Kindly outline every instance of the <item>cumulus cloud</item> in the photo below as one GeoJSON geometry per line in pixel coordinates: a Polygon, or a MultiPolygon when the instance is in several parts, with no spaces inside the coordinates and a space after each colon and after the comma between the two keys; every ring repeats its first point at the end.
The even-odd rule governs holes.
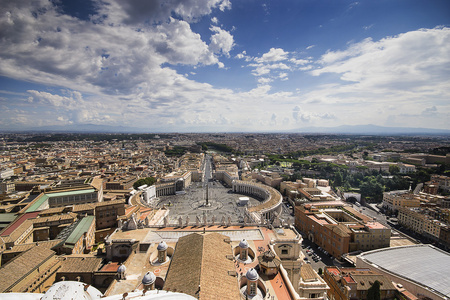
{"type": "Polygon", "coordinates": [[[322,105],[332,105],[336,110],[340,109],[347,114],[351,114],[353,124],[366,124],[370,122],[375,123],[381,120],[374,117],[374,112],[385,121],[385,125],[389,125],[390,120],[395,120],[395,125],[414,124],[414,126],[446,128],[443,122],[449,107],[444,100],[450,93],[450,80],[448,74],[450,66],[450,29],[442,26],[437,28],[416,30],[378,40],[366,39],[360,42],[349,45],[347,49],[327,52],[316,62],[318,66],[309,72],[316,77],[327,73],[336,74],[340,79],[330,84],[319,86],[314,90],[303,95],[304,102],[311,103],[319,98],[322,105]],[[400,112],[404,115],[392,116],[392,111],[400,112]]]}
{"type": "MultiPolygon", "coordinates": [[[[233,45],[233,38],[227,31],[213,27],[215,33],[212,37],[210,46],[201,39],[200,35],[194,32],[187,21],[171,18],[166,11],[175,11],[184,16],[197,16],[207,13],[213,8],[219,5],[224,1],[155,1],[162,5],[155,14],[167,14],[167,21],[154,26],[145,26],[139,29],[121,24],[110,23],[105,20],[82,20],[60,13],[60,9],[48,1],[13,1],[5,3],[0,9],[0,35],[2,39],[0,46],[0,74],[8,77],[47,84],[56,85],[91,93],[128,94],[162,81],[170,81],[172,78],[161,78],[165,75],[178,76],[161,68],[164,63],[173,64],[206,65],[217,64],[220,68],[219,55],[228,55],[233,45]]],[[[128,1],[98,2],[98,11],[106,10],[110,13],[103,18],[116,18],[115,13],[128,13],[120,10],[122,6],[128,7],[128,1]]],[[[153,4],[143,4],[142,11],[153,9],[153,4]]],[[[132,9],[140,8],[139,4],[132,9]]],[[[134,15],[128,11],[129,17],[134,15]]]]}
{"type": "Polygon", "coordinates": [[[219,7],[220,10],[223,11],[231,9],[232,5],[230,1],[228,0],[224,0],[220,2],[219,7]]]}
{"type": "Polygon", "coordinates": [[[36,101],[40,103],[40,104],[44,104],[57,107],[62,107],[73,108],[82,102],[83,100],[79,92],[73,92],[69,97],[52,94],[47,92],[43,92],[34,90],[30,90],[26,91],[31,95],[28,99],[30,103],[31,102],[36,101]]]}
{"type": "MultiPolygon", "coordinates": [[[[246,52],[234,53],[235,41],[231,32],[213,24],[210,28],[211,36],[201,36],[192,29],[191,24],[203,16],[231,8],[231,2],[218,0],[182,1],[157,1],[135,4],[122,0],[96,0],[96,13],[89,19],[80,19],[66,14],[52,1],[44,0],[28,1],[5,1],[0,8],[0,76],[45,85],[40,89],[38,84],[23,94],[0,90],[0,123],[3,128],[17,124],[30,125],[93,123],[98,124],[121,124],[125,126],[161,129],[180,126],[186,130],[208,126],[208,130],[243,129],[272,129],[274,123],[285,126],[296,126],[300,123],[332,126],[343,113],[352,115],[352,122],[362,124],[383,119],[379,122],[433,122],[443,128],[448,127],[449,64],[450,42],[447,28],[424,29],[410,32],[376,41],[369,39],[353,44],[342,50],[331,49],[317,61],[290,50],[273,47],[257,55],[246,52]],[[255,76],[255,88],[246,91],[221,88],[192,80],[184,75],[197,73],[201,79],[203,66],[226,67],[220,59],[231,55],[255,76]],[[327,82],[310,88],[300,85],[301,91],[286,92],[271,83],[289,79],[309,80],[308,75],[316,76],[313,81],[327,82]],[[402,111],[402,115],[389,118],[393,111],[402,111]],[[336,76],[321,76],[329,73],[336,76]]],[[[210,17],[212,25],[215,19],[210,17]]]]}
{"type": "Polygon", "coordinates": [[[290,59],[289,60],[289,61],[297,65],[304,65],[310,62],[309,60],[305,59],[298,59],[292,58],[290,59]]]}
{"type": "Polygon", "coordinates": [[[312,71],[313,76],[325,73],[339,73],[341,80],[358,83],[365,88],[379,88],[409,91],[413,89],[417,90],[424,86],[441,85],[444,76],[450,67],[450,28],[435,28],[408,32],[397,36],[385,38],[378,41],[367,39],[352,45],[345,50],[339,51],[330,51],[323,55],[319,62],[323,67],[312,71]]]}
{"type": "Polygon", "coordinates": [[[273,81],[271,78],[261,77],[259,78],[258,79],[258,83],[261,84],[267,84],[273,81]]]}
{"type": "Polygon", "coordinates": [[[288,74],[286,73],[281,73],[278,75],[278,79],[279,78],[284,81],[284,80],[288,80],[288,74]]]}
{"type": "Polygon", "coordinates": [[[195,21],[202,16],[210,14],[215,7],[223,11],[231,8],[231,4],[229,0],[156,0],[149,1],[133,0],[96,0],[97,4],[98,14],[95,20],[109,23],[120,24],[122,23],[131,25],[141,23],[146,23],[153,24],[167,21],[174,13],[178,16],[187,21],[195,21]]]}
{"type": "Polygon", "coordinates": [[[236,55],[235,58],[240,59],[245,59],[246,62],[251,62],[246,66],[253,68],[251,74],[257,77],[264,76],[266,79],[262,79],[258,78],[258,82],[260,82],[271,78],[271,82],[275,79],[279,79],[283,81],[288,80],[288,73],[281,71],[304,71],[313,68],[308,64],[312,63],[310,59],[303,59],[294,57],[296,53],[291,53],[280,48],[271,48],[270,50],[259,57],[251,57],[244,51],[236,55]]]}
{"type": "Polygon", "coordinates": [[[255,60],[262,63],[275,62],[286,60],[289,53],[280,48],[271,48],[269,51],[269,52],[263,54],[260,58],[256,58],[255,60]]]}
{"type": "Polygon", "coordinates": [[[216,26],[211,26],[210,30],[216,33],[212,35],[210,39],[211,41],[209,46],[210,50],[214,53],[222,53],[228,56],[234,45],[234,39],[232,35],[227,31],[220,28],[216,26]]]}

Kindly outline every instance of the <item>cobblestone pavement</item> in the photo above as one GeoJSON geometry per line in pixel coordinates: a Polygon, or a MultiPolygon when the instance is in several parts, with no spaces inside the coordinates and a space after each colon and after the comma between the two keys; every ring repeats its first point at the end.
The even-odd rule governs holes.
{"type": "Polygon", "coordinates": [[[205,214],[209,224],[214,216],[215,222],[219,224],[224,216],[226,221],[231,217],[231,222],[235,223],[240,221],[242,222],[244,217],[245,207],[238,205],[239,197],[245,196],[250,198],[250,204],[257,204],[260,200],[250,195],[246,195],[233,193],[231,189],[226,187],[218,181],[206,182],[208,183],[196,182],[192,183],[190,187],[185,189],[186,194],[180,195],[162,196],[158,204],[158,208],[165,206],[170,209],[168,218],[170,224],[176,224],[181,216],[184,224],[187,215],[189,217],[190,223],[194,224],[197,216],[203,221],[203,214],[205,214]],[[210,207],[205,207],[206,191],[206,184],[208,184],[208,196],[210,207]]]}
{"type": "MultiPolygon", "coordinates": [[[[201,228],[197,228],[197,230],[189,230],[190,226],[189,228],[179,229],[175,231],[165,231],[161,230],[157,231],[152,231],[145,237],[145,242],[154,243],[158,243],[162,240],[169,242],[177,242],[180,237],[196,232],[201,232],[201,228]]],[[[222,231],[219,226],[214,228],[214,232],[220,233],[225,235],[229,237],[231,241],[241,241],[242,239],[251,240],[263,240],[264,238],[260,230],[258,229],[251,229],[239,230],[239,227],[232,226],[222,231]]],[[[209,226],[207,231],[211,231],[213,227],[209,226]]]]}

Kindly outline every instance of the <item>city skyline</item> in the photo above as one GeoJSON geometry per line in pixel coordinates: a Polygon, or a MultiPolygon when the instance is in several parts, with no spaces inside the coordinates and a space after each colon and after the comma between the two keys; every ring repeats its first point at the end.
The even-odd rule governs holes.
{"type": "Polygon", "coordinates": [[[446,1],[328,1],[241,1],[219,0],[189,1],[88,1],[41,1],[4,1],[0,9],[0,101],[2,105],[0,127],[5,130],[27,130],[47,126],[66,127],[86,124],[139,128],[151,131],[184,132],[296,130],[300,128],[374,124],[379,126],[449,129],[450,63],[450,4],[446,1]]]}

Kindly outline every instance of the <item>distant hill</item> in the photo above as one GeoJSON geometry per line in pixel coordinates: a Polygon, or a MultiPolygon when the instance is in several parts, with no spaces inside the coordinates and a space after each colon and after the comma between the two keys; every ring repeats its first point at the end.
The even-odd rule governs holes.
{"type": "Polygon", "coordinates": [[[113,126],[89,124],[80,124],[78,125],[54,126],[48,126],[25,129],[17,130],[0,130],[4,132],[20,132],[43,133],[158,133],[181,132],[245,132],[287,133],[323,134],[339,134],[362,135],[450,135],[450,130],[425,128],[391,127],[386,127],[369,124],[370,125],[343,125],[335,127],[306,127],[288,130],[268,131],[251,131],[244,128],[236,129],[237,128],[230,129],[217,126],[181,128],[177,131],[169,130],[163,125],[160,127],[144,128],[120,126],[113,126]]]}
{"type": "Polygon", "coordinates": [[[334,134],[342,134],[373,135],[422,135],[426,134],[437,135],[450,135],[450,130],[441,129],[421,128],[397,127],[386,127],[369,124],[367,125],[343,125],[335,127],[308,127],[291,130],[288,132],[307,133],[334,134]]]}
{"type": "Polygon", "coordinates": [[[95,124],[77,124],[79,125],[51,126],[45,126],[27,129],[17,130],[12,130],[9,132],[19,132],[54,133],[145,133],[150,131],[148,130],[139,128],[120,126],[97,125],[95,124]]]}

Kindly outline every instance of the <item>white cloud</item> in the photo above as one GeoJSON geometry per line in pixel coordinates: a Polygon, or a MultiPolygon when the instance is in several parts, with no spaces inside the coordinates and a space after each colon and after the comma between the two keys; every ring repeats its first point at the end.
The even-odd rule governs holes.
{"type": "Polygon", "coordinates": [[[229,53],[232,49],[234,45],[234,39],[232,35],[227,31],[220,28],[216,26],[211,26],[210,29],[213,33],[214,31],[216,33],[212,35],[210,39],[211,41],[209,46],[210,50],[214,53],[222,53],[227,56],[229,56],[229,53]]]}
{"type": "Polygon", "coordinates": [[[236,55],[235,58],[241,59],[245,59],[245,61],[250,62],[247,66],[255,69],[250,72],[256,77],[265,76],[266,78],[270,77],[274,79],[288,80],[287,73],[284,72],[272,75],[272,71],[286,70],[291,71],[295,70],[300,71],[308,70],[312,68],[312,66],[306,64],[312,63],[310,59],[299,59],[292,56],[296,53],[291,53],[284,50],[280,48],[272,48],[266,53],[265,53],[260,57],[251,57],[244,51],[236,55]]]}
{"type": "Polygon", "coordinates": [[[195,21],[201,17],[210,14],[213,9],[217,8],[224,12],[227,9],[231,9],[231,3],[227,0],[154,0],[150,1],[134,0],[95,0],[98,8],[98,15],[95,16],[96,21],[102,21],[111,24],[129,24],[147,23],[152,24],[154,23],[165,22],[170,18],[173,13],[187,21],[195,21]]]}
{"type": "Polygon", "coordinates": [[[286,73],[280,73],[278,76],[278,78],[282,80],[283,81],[288,80],[288,74],[286,73]]]}
{"type": "Polygon", "coordinates": [[[289,59],[289,61],[297,65],[304,65],[308,63],[310,63],[310,61],[305,59],[298,59],[293,58],[289,59]]]}
{"type": "Polygon", "coordinates": [[[42,92],[34,90],[28,90],[27,92],[31,95],[29,99],[31,103],[32,102],[36,101],[40,104],[48,105],[56,107],[65,107],[70,109],[75,107],[83,100],[79,98],[80,93],[74,93],[69,97],[62,96],[53,94],[46,92],[42,92]]]}
{"type": "Polygon", "coordinates": [[[228,0],[224,0],[219,4],[219,8],[221,11],[230,10],[232,6],[230,1],[228,0]]]}
{"type": "Polygon", "coordinates": [[[262,130],[273,129],[273,123],[291,128],[302,123],[313,125],[334,126],[344,114],[353,116],[343,121],[359,124],[396,121],[426,127],[448,128],[450,86],[448,73],[450,60],[448,29],[442,28],[415,31],[377,41],[368,39],[351,45],[342,51],[330,50],[317,61],[280,48],[272,48],[266,53],[256,56],[243,51],[235,56],[233,49],[235,43],[233,35],[220,27],[212,26],[210,40],[193,31],[190,23],[212,12],[231,8],[229,1],[210,0],[190,1],[153,1],[164,6],[154,8],[147,2],[131,8],[123,1],[95,2],[99,13],[90,20],[83,20],[63,14],[48,0],[24,1],[5,1],[0,8],[0,76],[42,84],[47,87],[41,89],[34,87],[24,94],[2,90],[0,121],[2,129],[6,126],[91,123],[98,124],[121,124],[125,126],[159,129],[208,130],[262,130]],[[197,73],[199,78],[203,77],[202,66],[215,65],[212,69],[225,68],[220,55],[232,55],[254,75],[256,88],[246,91],[219,88],[189,79],[185,74],[197,73]],[[272,83],[288,79],[299,83],[300,92],[285,92],[272,83]],[[311,80],[328,84],[305,86],[300,80],[308,81],[311,74],[317,76],[311,80]],[[184,65],[178,74],[174,65],[184,65]],[[320,76],[327,73],[332,76],[320,76]]]}
{"type": "MultiPolygon", "coordinates": [[[[7,77],[66,87],[84,92],[114,94],[129,94],[146,86],[156,84],[160,81],[168,81],[161,77],[170,73],[160,69],[163,63],[174,64],[207,65],[216,64],[220,67],[217,55],[223,53],[227,56],[233,45],[233,37],[227,32],[219,28],[214,29],[216,33],[212,38],[212,44],[208,45],[202,40],[200,35],[192,31],[188,22],[171,18],[155,26],[145,26],[138,30],[130,26],[108,23],[104,20],[100,22],[85,21],[59,13],[57,8],[49,2],[43,0],[30,2],[26,1],[9,2],[0,8],[0,34],[3,39],[0,45],[0,74],[7,77]],[[40,11],[36,18],[35,11],[40,11]],[[212,50],[220,52],[216,54],[212,50]]],[[[117,3],[112,1],[109,6],[101,2],[98,10],[107,9],[111,14],[106,17],[114,16],[114,8],[117,3]]],[[[206,1],[206,10],[223,2],[217,1],[206,1]]],[[[179,9],[188,7],[189,1],[183,4],[172,3],[179,9]]],[[[173,2],[164,2],[166,6],[173,2]]],[[[205,12],[200,8],[200,15],[205,12]]],[[[199,5],[204,2],[195,2],[199,5]]]]}
{"type": "Polygon", "coordinates": [[[259,84],[263,84],[265,85],[273,81],[271,78],[264,77],[260,77],[259,79],[258,77],[258,82],[259,84]]]}
{"type": "Polygon", "coordinates": [[[289,53],[280,48],[271,48],[269,51],[269,52],[263,54],[260,58],[256,58],[256,61],[264,63],[281,61],[286,60],[289,53]]]}
{"type": "Polygon", "coordinates": [[[283,63],[267,64],[257,63],[259,64],[250,64],[248,65],[252,67],[256,67],[252,72],[252,74],[255,76],[260,76],[268,74],[272,71],[270,70],[290,70],[290,67],[287,65],[283,63]]]}
{"type": "Polygon", "coordinates": [[[211,17],[211,22],[214,24],[218,24],[218,18],[217,17],[213,17],[212,19],[211,17]]]}
{"type": "Polygon", "coordinates": [[[317,76],[326,73],[339,73],[341,80],[356,83],[350,87],[376,92],[389,90],[390,92],[399,91],[406,92],[427,90],[432,93],[431,89],[450,91],[443,86],[448,85],[448,71],[450,67],[450,28],[437,28],[413,31],[375,41],[368,39],[350,46],[344,51],[330,51],[323,55],[320,61],[322,68],[313,70],[312,74],[317,76]]]}

